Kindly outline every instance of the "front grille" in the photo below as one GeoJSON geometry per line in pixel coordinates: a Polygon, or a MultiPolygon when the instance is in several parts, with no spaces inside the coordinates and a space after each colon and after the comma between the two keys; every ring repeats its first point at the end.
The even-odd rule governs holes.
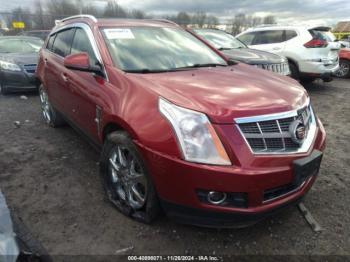
{"type": "Polygon", "coordinates": [[[309,144],[310,144],[315,132],[315,121],[312,110],[311,105],[308,105],[301,110],[273,115],[269,115],[236,119],[236,121],[241,132],[251,149],[255,153],[291,153],[297,151],[303,147],[307,140],[309,144]],[[302,143],[294,142],[290,129],[290,125],[296,120],[300,120],[304,124],[306,132],[306,137],[302,143]],[[312,127],[312,132],[309,131],[312,127]]]}
{"type": "Polygon", "coordinates": [[[35,73],[37,65],[35,64],[27,64],[23,66],[25,71],[28,73],[33,74],[35,73]]]}
{"type": "Polygon", "coordinates": [[[284,63],[272,64],[257,64],[256,66],[263,69],[277,73],[283,75],[289,75],[290,73],[290,71],[289,66],[287,62],[282,62],[284,63]]]}

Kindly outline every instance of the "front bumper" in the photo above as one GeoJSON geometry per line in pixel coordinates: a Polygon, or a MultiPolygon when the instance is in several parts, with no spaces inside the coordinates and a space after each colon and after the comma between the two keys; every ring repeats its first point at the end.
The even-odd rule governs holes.
{"type": "Polygon", "coordinates": [[[38,83],[38,81],[34,74],[28,73],[21,71],[5,71],[0,70],[0,81],[1,87],[5,89],[10,92],[24,91],[28,90],[33,90],[37,89],[38,83]]]}
{"type": "Polygon", "coordinates": [[[243,141],[237,141],[235,146],[240,154],[239,156],[247,162],[236,166],[212,166],[192,163],[154,151],[139,144],[135,141],[145,160],[148,170],[151,175],[164,210],[169,216],[184,223],[206,226],[216,226],[220,227],[243,226],[252,224],[283,208],[299,201],[311,187],[317,176],[310,177],[299,187],[287,192],[280,196],[269,200],[263,199],[270,189],[281,188],[293,182],[293,171],[292,164],[294,160],[310,156],[314,150],[323,151],[325,146],[325,132],[320,121],[313,143],[308,152],[291,155],[253,156],[243,141]],[[215,205],[201,201],[198,195],[198,190],[215,191],[229,193],[242,193],[246,195],[247,202],[245,207],[215,205]]]}
{"type": "Polygon", "coordinates": [[[226,212],[208,211],[208,210],[192,208],[175,204],[162,200],[161,201],[161,205],[167,216],[178,223],[199,226],[203,227],[222,228],[241,228],[251,226],[258,222],[263,220],[276,214],[283,210],[296,205],[302,201],[304,195],[294,198],[288,202],[284,203],[273,209],[259,212],[242,213],[236,212],[226,212]]]}

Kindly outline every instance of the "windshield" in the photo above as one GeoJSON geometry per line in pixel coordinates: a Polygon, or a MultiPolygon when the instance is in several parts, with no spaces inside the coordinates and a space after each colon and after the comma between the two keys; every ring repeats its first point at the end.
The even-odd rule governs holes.
{"type": "Polygon", "coordinates": [[[114,62],[121,70],[129,72],[140,72],[163,71],[174,70],[182,68],[219,65],[226,66],[225,60],[218,55],[202,42],[187,32],[181,29],[150,27],[135,27],[131,28],[110,28],[102,30],[106,42],[110,53],[114,62]]]}
{"type": "Polygon", "coordinates": [[[202,37],[215,47],[215,48],[223,50],[225,49],[229,49],[246,48],[246,45],[241,42],[233,37],[233,36],[223,31],[217,30],[195,30],[195,31],[198,35],[202,37]]]}
{"type": "Polygon", "coordinates": [[[42,46],[43,45],[43,41],[39,39],[13,39],[9,38],[11,39],[0,39],[0,53],[27,53],[38,52],[42,46]]]}

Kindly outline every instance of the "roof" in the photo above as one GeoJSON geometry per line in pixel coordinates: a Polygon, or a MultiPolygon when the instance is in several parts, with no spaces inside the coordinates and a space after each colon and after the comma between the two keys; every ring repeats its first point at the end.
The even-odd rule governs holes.
{"type": "Polygon", "coordinates": [[[337,33],[346,32],[350,32],[350,21],[341,21],[340,23],[339,21],[333,31],[334,32],[339,32],[337,33]]]}
{"type": "Polygon", "coordinates": [[[277,25],[258,25],[258,26],[247,29],[246,31],[257,31],[276,30],[286,30],[291,29],[308,30],[312,29],[322,31],[328,31],[332,28],[327,26],[322,25],[316,26],[297,25],[279,25],[275,24],[277,25]]]}
{"type": "Polygon", "coordinates": [[[304,26],[282,25],[274,25],[272,26],[260,26],[249,28],[246,30],[247,32],[252,31],[259,31],[274,30],[278,30],[295,29],[303,29],[308,28],[304,26]]]}

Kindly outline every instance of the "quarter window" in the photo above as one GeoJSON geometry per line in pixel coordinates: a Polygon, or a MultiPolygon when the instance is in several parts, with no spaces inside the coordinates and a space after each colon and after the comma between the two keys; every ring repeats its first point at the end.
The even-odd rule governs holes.
{"type": "Polygon", "coordinates": [[[286,41],[287,41],[297,36],[297,33],[293,30],[287,30],[285,31],[286,37],[286,41]]]}
{"type": "Polygon", "coordinates": [[[253,45],[270,44],[276,43],[280,43],[284,41],[283,36],[283,30],[269,30],[267,31],[260,31],[255,38],[253,42],[253,45]]]}
{"type": "Polygon", "coordinates": [[[53,46],[53,52],[60,56],[64,57],[68,55],[70,52],[71,43],[73,38],[74,30],[75,29],[68,29],[58,33],[54,41],[53,46]]]}

